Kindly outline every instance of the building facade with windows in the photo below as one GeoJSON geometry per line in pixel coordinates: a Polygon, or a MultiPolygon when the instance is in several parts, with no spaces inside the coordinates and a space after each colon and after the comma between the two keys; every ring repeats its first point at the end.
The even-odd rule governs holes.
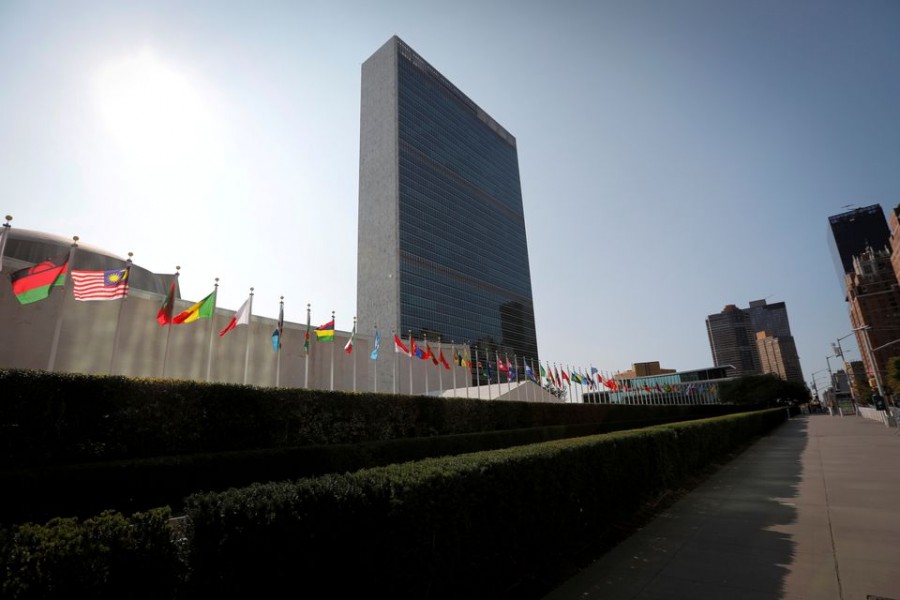
{"type": "Polygon", "coordinates": [[[760,360],[750,314],[734,305],[726,305],[720,313],[708,315],[706,322],[707,331],[714,365],[718,367],[730,366],[729,376],[740,376],[760,374],[760,360]]]}
{"type": "Polygon", "coordinates": [[[855,209],[829,217],[829,245],[842,291],[845,285],[845,275],[854,271],[854,257],[860,255],[870,247],[878,251],[890,247],[891,235],[883,209],[879,204],[855,209]]]}
{"type": "MultiPolygon", "coordinates": [[[[378,328],[388,340],[394,334],[438,343],[466,344],[481,355],[538,361],[529,261],[515,138],[405,43],[395,35],[362,64],[360,148],[357,309],[360,329],[378,328]]],[[[376,377],[386,376],[387,369],[375,363],[376,377]]]]}

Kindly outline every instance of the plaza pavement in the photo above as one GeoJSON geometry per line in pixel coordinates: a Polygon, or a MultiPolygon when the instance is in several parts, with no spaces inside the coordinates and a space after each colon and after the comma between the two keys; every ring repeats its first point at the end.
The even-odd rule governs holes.
{"type": "Polygon", "coordinates": [[[820,600],[900,600],[900,436],[897,429],[862,417],[815,414],[794,417],[763,438],[602,557],[545,596],[543,600],[820,600]]]}

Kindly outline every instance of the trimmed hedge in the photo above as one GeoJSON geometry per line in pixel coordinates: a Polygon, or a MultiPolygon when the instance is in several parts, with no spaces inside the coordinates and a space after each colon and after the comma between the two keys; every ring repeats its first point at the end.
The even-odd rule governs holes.
{"type": "Polygon", "coordinates": [[[212,453],[349,444],[520,429],[655,419],[687,419],[733,411],[738,408],[708,405],[680,406],[646,406],[546,403],[449,398],[277,388],[172,380],[158,380],[20,370],[0,370],[0,470],[5,470],[212,453]]]}
{"type": "Polygon", "coordinates": [[[20,525],[0,534],[4,597],[19,599],[85,596],[96,598],[238,598],[277,595],[284,591],[325,592],[334,597],[386,595],[393,598],[494,598],[507,595],[518,582],[554,573],[585,550],[614,539],[619,525],[640,511],[648,501],[785,421],[783,408],[764,411],[406,463],[287,482],[262,484],[216,493],[195,494],[187,499],[186,516],[170,529],[161,526],[168,510],[126,518],[109,513],[87,521],[55,520],[45,525],[20,525]]]}
{"type": "Polygon", "coordinates": [[[202,595],[251,595],[283,589],[327,589],[335,596],[384,594],[396,598],[489,598],[501,596],[515,583],[558,568],[584,549],[613,536],[619,523],[635,515],[647,502],[784,421],[787,412],[776,410],[544,443],[509,449],[432,459],[298,481],[256,485],[242,489],[188,497],[186,510],[191,526],[192,587],[202,595]]]}

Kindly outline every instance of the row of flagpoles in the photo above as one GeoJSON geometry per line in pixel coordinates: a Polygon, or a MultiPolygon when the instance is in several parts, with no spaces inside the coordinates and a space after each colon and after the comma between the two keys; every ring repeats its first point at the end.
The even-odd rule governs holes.
{"type": "MultiPolygon", "coordinates": [[[[560,397],[572,396],[577,384],[582,395],[586,391],[628,395],[641,394],[693,393],[693,386],[682,384],[630,387],[627,381],[617,381],[611,374],[592,367],[585,369],[565,367],[547,362],[546,369],[539,361],[535,372],[534,359],[522,358],[514,355],[512,362],[506,353],[502,358],[497,350],[493,356],[475,346],[473,361],[468,343],[460,344],[452,343],[452,362],[465,369],[468,376],[465,385],[467,398],[474,377],[477,398],[481,397],[481,384],[486,378],[490,397],[490,384],[501,383],[501,375],[505,373],[508,395],[512,395],[512,383],[525,378],[560,397]]],[[[47,298],[53,287],[67,286],[66,274],[70,272],[74,299],[81,301],[127,299],[132,263],[131,254],[122,268],[100,271],[70,270],[79,241],[76,235],[68,254],[13,272],[10,276],[16,298],[24,304],[47,298]]],[[[211,293],[176,315],[174,311],[175,290],[181,267],[177,267],[169,288],[157,313],[158,325],[168,327],[162,369],[165,377],[171,327],[210,318],[215,314],[218,278],[211,293]]],[[[442,370],[452,370],[453,388],[457,389],[456,370],[451,368],[439,338],[437,354],[433,350],[426,336],[419,345],[410,331],[405,341],[392,329],[395,358],[404,355],[410,358],[409,375],[409,390],[413,389],[413,358],[430,361],[438,368],[439,391],[444,392],[442,370]]],[[[304,338],[304,387],[309,387],[309,363],[311,332],[315,333],[317,342],[335,341],[335,314],[325,323],[312,329],[310,307],[307,303],[307,320],[304,338]]],[[[277,355],[275,385],[280,386],[282,340],[284,336],[284,299],[280,299],[278,320],[271,335],[272,346],[277,355]]],[[[252,315],[253,287],[250,294],[217,336],[223,337],[240,325],[249,325],[252,315]]],[[[374,341],[370,358],[374,363],[374,391],[377,392],[377,371],[380,348],[380,335],[377,325],[373,325],[374,341]]],[[[63,311],[62,307],[59,312],[48,365],[49,371],[54,369],[63,311]]],[[[120,305],[110,369],[114,374],[122,310],[120,305]]],[[[10,226],[8,220],[0,229],[0,269],[10,226]]],[[[212,346],[214,330],[210,322],[206,376],[209,381],[212,365],[212,346]]],[[[352,330],[343,351],[351,356],[358,325],[354,316],[352,330]]],[[[243,382],[247,383],[251,336],[247,335],[243,382]]],[[[398,393],[399,363],[396,359],[393,365],[393,392],[398,393]]],[[[334,390],[334,350],[332,345],[329,389],[334,390]]],[[[356,391],[356,360],[353,360],[353,390],[356,391]]],[[[428,372],[426,368],[424,393],[429,393],[428,372]]],[[[525,386],[525,399],[529,400],[529,387],[525,386]]]]}

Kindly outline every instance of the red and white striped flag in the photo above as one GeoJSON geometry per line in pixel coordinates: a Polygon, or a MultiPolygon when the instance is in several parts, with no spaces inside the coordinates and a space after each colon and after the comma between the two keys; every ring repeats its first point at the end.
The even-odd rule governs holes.
{"type": "Polygon", "coordinates": [[[126,297],[128,293],[128,284],[129,268],[101,271],[72,270],[71,274],[74,286],[73,292],[75,299],[83,301],[120,299],[126,297]]]}

